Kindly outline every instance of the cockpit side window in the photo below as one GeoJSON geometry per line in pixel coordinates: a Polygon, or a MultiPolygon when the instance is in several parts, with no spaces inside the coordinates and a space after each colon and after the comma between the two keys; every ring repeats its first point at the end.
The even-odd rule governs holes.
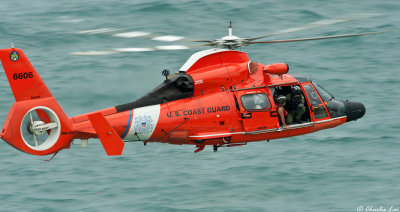
{"type": "Polygon", "coordinates": [[[267,109],[270,109],[270,104],[267,95],[264,93],[258,93],[256,94],[250,94],[242,95],[241,97],[241,101],[243,106],[246,111],[269,110],[267,109]]]}
{"type": "Polygon", "coordinates": [[[330,101],[330,100],[334,99],[334,96],[332,95],[321,86],[314,82],[313,83],[313,84],[317,91],[320,95],[323,101],[326,102],[330,101]]]}

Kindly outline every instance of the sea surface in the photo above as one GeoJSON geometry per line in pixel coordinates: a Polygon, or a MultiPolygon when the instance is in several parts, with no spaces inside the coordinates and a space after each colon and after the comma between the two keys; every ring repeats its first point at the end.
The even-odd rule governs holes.
{"type": "MultiPolygon", "coordinates": [[[[290,28],[303,26],[311,22],[358,14],[376,14],[370,17],[268,38],[273,40],[380,31],[387,33],[358,37],[292,43],[251,45],[241,48],[252,60],[265,64],[283,62],[290,64],[290,73],[310,77],[322,85],[336,97],[364,103],[367,111],[363,118],[335,128],[296,137],[250,143],[246,146],[222,148],[216,153],[209,147],[197,154],[193,153],[195,147],[152,143],[145,146],[141,143],[127,143],[121,157],[107,157],[99,141],[90,139],[88,148],[80,148],[80,141],[76,141],[69,150],[62,150],[51,162],[46,162],[51,156],[36,156],[23,153],[0,141],[0,211],[186,211],[289,211],[400,211],[400,44],[400,2],[396,0],[363,0],[313,1],[309,0],[255,1],[224,0],[220,1],[186,1],[176,0],[156,1],[148,0],[70,1],[19,0],[0,2],[0,48],[9,48],[12,43],[24,51],[68,116],[73,116],[133,101],[163,81],[162,69],[177,71],[192,54],[202,49],[111,54],[99,56],[76,56],[68,52],[94,50],[108,50],[113,48],[192,44],[179,42],[169,43],[142,38],[125,39],[103,34],[76,34],[77,31],[104,28],[113,28],[149,32],[162,35],[175,35],[199,39],[216,39],[227,35],[229,22],[233,23],[233,34],[242,37],[255,37],[290,28]]],[[[14,100],[2,67],[0,73],[0,126],[4,121],[14,100]]]]}

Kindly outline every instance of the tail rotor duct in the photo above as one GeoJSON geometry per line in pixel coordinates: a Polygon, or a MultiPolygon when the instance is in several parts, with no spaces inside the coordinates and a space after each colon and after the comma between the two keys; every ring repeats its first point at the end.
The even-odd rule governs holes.
{"type": "Polygon", "coordinates": [[[31,109],[26,113],[22,120],[21,125],[21,133],[22,139],[28,147],[34,150],[41,151],[46,150],[52,147],[57,141],[60,135],[61,130],[60,127],[60,121],[57,115],[54,111],[49,108],[43,106],[39,106],[31,109]]]}

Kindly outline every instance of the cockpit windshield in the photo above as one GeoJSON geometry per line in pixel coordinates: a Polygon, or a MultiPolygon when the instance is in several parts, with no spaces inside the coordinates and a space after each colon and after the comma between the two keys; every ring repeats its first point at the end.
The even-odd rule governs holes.
{"type": "Polygon", "coordinates": [[[312,82],[312,83],[320,95],[324,102],[327,102],[335,98],[334,97],[333,95],[332,95],[326,90],[321,86],[316,83],[317,82],[312,82]]]}

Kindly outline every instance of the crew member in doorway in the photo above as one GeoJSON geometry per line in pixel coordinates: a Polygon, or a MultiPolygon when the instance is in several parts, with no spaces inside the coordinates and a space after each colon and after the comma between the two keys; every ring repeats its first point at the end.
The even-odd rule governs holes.
{"type": "Polygon", "coordinates": [[[305,112],[305,100],[300,87],[296,85],[297,86],[292,86],[291,91],[290,93],[286,94],[286,97],[288,102],[286,105],[286,109],[288,110],[288,114],[286,117],[286,122],[287,124],[291,124],[294,122],[298,123],[302,123],[301,117],[302,117],[305,112]]]}
{"type": "Polygon", "coordinates": [[[276,99],[276,105],[279,118],[280,125],[284,125],[283,126],[286,130],[287,126],[286,123],[285,118],[288,114],[284,107],[286,104],[287,100],[285,96],[281,95],[276,99]]]}

